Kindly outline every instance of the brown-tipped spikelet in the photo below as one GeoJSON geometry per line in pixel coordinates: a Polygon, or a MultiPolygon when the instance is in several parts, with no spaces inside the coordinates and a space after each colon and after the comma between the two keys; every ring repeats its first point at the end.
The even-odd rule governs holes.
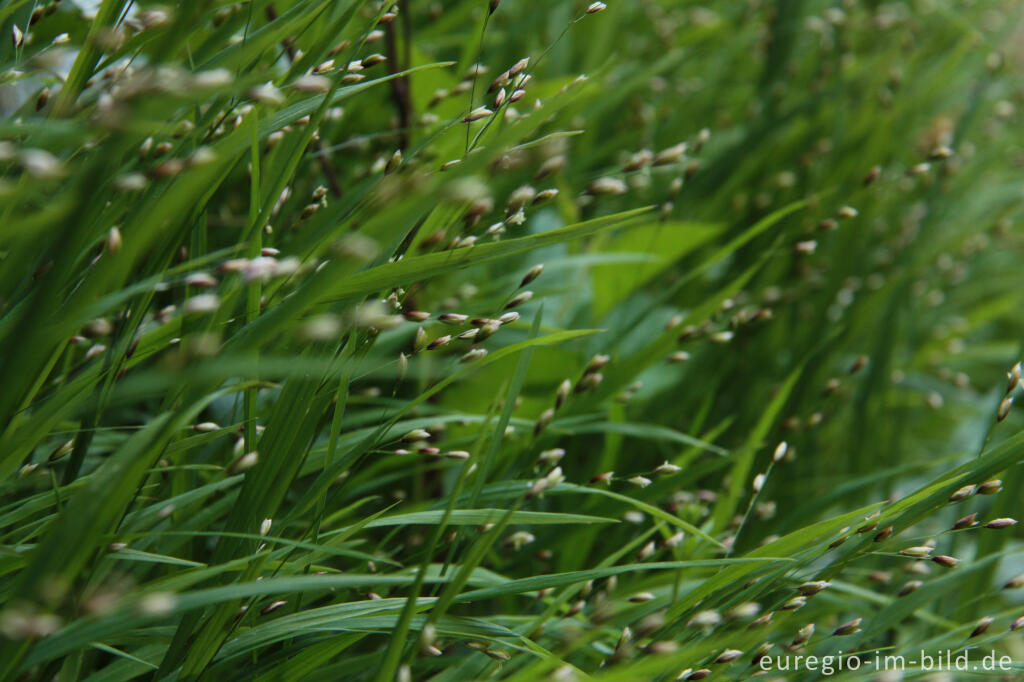
{"type": "Polygon", "coordinates": [[[1009,414],[1013,401],[1013,397],[1008,395],[1002,399],[997,411],[997,422],[1003,421],[1009,414]]]}
{"type": "Polygon", "coordinates": [[[1003,589],[1019,589],[1024,587],[1024,573],[1012,579],[1005,584],[1004,583],[1003,589]]]}
{"type": "Polygon", "coordinates": [[[960,488],[950,495],[949,502],[953,503],[958,502],[974,494],[976,490],[976,486],[972,485],[967,485],[960,488]]]}
{"type": "Polygon", "coordinates": [[[993,495],[999,493],[1002,489],[1002,481],[998,479],[987,481],[979,485],[977,489],[977,494],[982,495],[993,495]]]}
{"type": "Polygon", "coordinates": [[[734,649],[726,649],[713,661],[717,664],[722,664],[732,662],[744,654],[741,650],[734,649]]]}
{"type": "Polygon", "coordinates": [[[860,631],[861,618],[856,618],[837,627],[832,634],[835,636],[845,636],[854,634],[860,631]]]}
{"type": "Polygon", "coordinates": [[[818,581],[811,581],[800,584],[797,589],[803,596],[812,596],[830,587],[832,584],[827,581],[820,580],[818,581]]]}
{"type": "Polygon", "coordinates": [[[800,647],[807,643],[813,635],[815,631],[815,625],[811,623],[806,625],[799,630],[791,643],[791,647],[800,647]]]}
{"type": "Polygon", "coordinates": [[[557,409],[562,407],[570,394],[572,387],[572,383],[569,379],[565,379],[560,383],[556,392],[555,403],[555,408],[557,409]]]}
{"type": "Polygon", "coordinates": [[[974,629],[970,634],[968,638],[973,638],[985,633],[994,622],[994,618],[986,616],[980,619],[974,629]]]}
{"type": "Polygon", "coordinates": [[[544,269],[544,264],[538,264],[534,266],[525,274],[520,283],[520,287],[526,286],[538,278],[542,273],[544,269]]]}
{"type": "Polygon", "coordinates": [[[900,589],[898,593],[898,597],[903,597],[908,595],[912,593],[922,586],[923,582],[919,580],[912,580],[905,583],[900,589]]]}
{"type": "Polygon", "coordinates": [[[526,290],[514,296],[509,301],[504,307],[506,310],[520,306],[528,302],[533,298],[534,294],[532,291],[526,290]]]}

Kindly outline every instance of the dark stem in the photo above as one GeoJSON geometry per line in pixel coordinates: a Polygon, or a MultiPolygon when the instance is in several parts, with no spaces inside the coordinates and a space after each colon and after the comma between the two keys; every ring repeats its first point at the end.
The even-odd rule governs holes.
{"type": "MultiPolygon", "coordinates": [[[[412,125],[413,112],[408,79],[404,76],[390,80],[392,97],[399,115],[399,127],[401,131],[399,145],[402,150],[407,149],[409,142],[409,131],[412,125]]],[[[386,24],[386,33],[389,73],[394,74],[407,68],[407,62],[401,58],[398,48],[398,43],[394,21],[386,24]]],[[[406,18],[409,11],[407,0],[402,9],[405,38],[407,43],[411,37],[411,28],[408,22],[412,20],[406,18]]],[[[406,44],[406,57],[411,48],[406,44]]]]}

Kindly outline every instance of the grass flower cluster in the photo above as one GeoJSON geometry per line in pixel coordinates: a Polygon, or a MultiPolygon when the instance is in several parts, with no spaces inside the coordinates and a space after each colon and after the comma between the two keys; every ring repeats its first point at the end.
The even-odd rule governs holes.
{"type": "MultiPolygon", "coordinates": [[[[199,2],[8,0],[0,19],[0,237],[0,680],[205,681],[742,680],[763,672],[766,657],[903,655],[928,650],[1011,659],[1007,680],[1024,674],[1023,418],[1018,407],[1024,345],[1024,195],[1021,191],[1024,17],[1018,2],[755,0],[700,5],[683,0],[266,0],[199,2]]],[[[875,679],[876,672],[845,667],[837,679],[875,679]]],[[[784,679],[818,680],[815,670],[789,670],[784,679]]]]}

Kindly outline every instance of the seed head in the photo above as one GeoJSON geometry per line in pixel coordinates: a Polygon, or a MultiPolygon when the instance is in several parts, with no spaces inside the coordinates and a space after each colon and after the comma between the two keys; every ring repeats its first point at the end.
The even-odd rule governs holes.
{"type": "Polygon", "coordinates": [[[665,462],[654,469],[655,473],[664,475],[677,473],[682,470],[679,466],[672,464],[666,460],[665,462]]]}
{"type": "Polygon", "coordinates": [[[1010,627],[1010,631],[1015,631],[1023,627],[1024,627],[1024,616],[1018,618],[1012,623],[1010,627]]]}
{"type": "Polygon", "coordinates": [[[811,623],[801,628],[793,640],[791,644],[792,647],[799,647],[805,644],[812,636],[815,630],[815,625],[811,623]]]}
{"type": "Polygon", "coordinates": [[[394,151],[394,152],[387,162],[384,171],[385,175],[390,174],[399,168],[403,161],[403,156],[401,150],[399,149],[394,151]]]}
{"type": "Polygon", "coordinates": [[[262,521],[259,532],[259,536],[265,537],[268,535],[271,529],[273,521],[270,517],[262,521]]]}
{"type": "Polygon", "coordinates": [[[528,302],[533,298],[534,294],[532,291],[526,290],[514,296],[509,301],[504,308],[506,310],[517,307],[528,302]]]}
{"type": "Polygon", "coordinates": [[[988,522],[985,525],[986,528],[995,529],[1003,529],[1014,526],[1018,523],[1015,519],[1003,517],[1005,518],[998,518],[988,522]]]}
{"type": "Polygon", "coordinates": [[[844,636],[854,634],[860,631],[861,618],[857,618],[841,625],[834,630],[832,634],[835,636],[844,636]]]}
{"type": "Polygon", "coordinates": [[[929,546],[915,546],[900,550],[899,553],[904,556],[914,558],[927,558],[931,553],[933,548],[929,546]]]}
{"type": "Polygon", "coordinates": [[[998,479],[994,479],[983,483],[978,486],[977,494],[982,495],[993,495],[999,493],[1002,489],[1002,481],[998,479]]]}
{"type": "Polygon", "coordinates": [[[731,662],[739,658],[744,653],[740,650],[734,649],[725,649],[714,661],[715,663],[720,664],[731,662]]]}
{"type": "Polygon", "coordinates": [[[975,485],[967,485],[960,488],[950,496],[949,501],[955,503],[967,498],[975,493],[976,489],[975,485]]]}
{"type": "Polygon", "coordinates": [[[649,479],[640,475],[628,478],[628,482],[632,484],[641,488],[645,488],[653,482],[649,479]]]}
{"type": "Polygon", "coordinates": [[[764,473],[758,473],[754,478],[752,484],[752,488],[754,493],[756,494],[760,492],[766,480],[766,477],[764,473]]]}
{"type": "Polygon", "coordinates": [[[677,547],[681,543],[684,538],[684,534],[681,532],[676,532],[671,536],[664,541],[664,546],[670,548],[677,547]]]}
{"type": "Polygon", "coordinates": [[[733,340],[735,333],[729,330],[722,330],[724,331],[719,331],[708,334],[708,340],[713,343],[721,345],[726,344],[733,340]]]}
{"type": "Polygon", "coordinates": [[[922,586],[923,582],[919,580],[912,580],[905,583],[901,588],[898,593],[898,597],[903,597],[908,595],[912,593],[922,586]]]}
{"type": "Polygon", "coordinates": [[[824,581],[812,581],[808,582],[805,582],[798,586],[798,591],[805,596],[812,596],[826,589],[831,586],[831,583],[824,581]]]}
{"type": "Polygon", "coordinates": [[[795,243],[793,247],[793,251],[798,254],[809,255],[815,253],[817,246],[817,242],[813,240],[807,240],[795,243]]]}
{"type": "Polygon", "coordinates": [[[974,638],[986,632],[994,621],[994,618],[986,616],[980,619],[968,638],[974,638]]]}
{"type": "Polygon", "coordinates": [[[607,8],[605,2],[592,2],[588,7],[586,11],[587,14],[595,14],[600,12],[607,8]]]}
{"type": "Polygon", "coordinates": [[[929,160],[943,160],[952,156],[953,152],[951,148],[945,145],[941,145],[934,148],[929,154],[929,160]]]}
{"type": "Polygon", "coordinates": [[[650,541],[644,546],[638,554],[637,559],[638,561],[642,561],[646,559],[652,555],[656,550],[656,544],[654,541],[650,541]]]}
{"type": "Polygon", "coordinates": [[[275,105],[279,105],[284,103],[285,99],[281,93],[270,81],[249,90],[248,96],[255,101],[261,103],[275,105]]]}
{"type": "Polygon", "coordinates": [[[722,619],[719,613],[713,610],[705,610],[697,613],[688,621],[687,625],[691,627],[714,627],[720,624],[722,619]]]}
{"type": "Polygon", "coordinates": [[[874,538],[874,542],[882,542],[886,540],[893,535],[893,526],[887,526],[877,533],[874,538]]]}
{"type": "Polygon", "coordinates": [[[678,364],[689,360],[691,356],[688,352],[684,351],[677,351],[668,356],[668,362],[674,364],[678,364]]]}
{"type": "Polygon", "coordinates": [[[546,429],[553,419],[555,415],[555,409],[550,408],[540,414],[534,428],[534,436],[538,435],[546,429]]]}
{"type": "Polygon", "coordinates": [[[140,600],[137,607],[140,614],[149,617],[157,617],[166,615],[170,613],[177,607],[178,603],[176,596],[174,594],[165,592],[155,592],[146,595],[140,600]]]}
{"type": "Polygon", "coordinates": [[[525,274],[520,283],[520,287],[524,287],[538,278],[542,273],[544,269],[544,264],[538,264],[534,266],[525,274]]]}
{"type": "Polygon", "coordinates": [[[492,321],[483,325],[477,329],[477,333],[473,339],[475,343],[479,343],[485,340],[497,332],[501,325],[499,321],[492,321]]]}
{"type": "Polygon", "coordinates": [[[688,147],[687,143],[679,143],[656,154],[652,162],[654,166],[671,165],[682,161],[687,151],[688,147]]]}
{"type": "Polygon", "coordinates": [[[945,567],[950,568],[956,567],[959,564],[960,560],[951,556],[943,555],[937,555],[931,558],[933,562],[945,567]]]}
{"type": "Polygon", "coordinates": [[[655,595],[649,592],[641,592],[633,595],[628,598],[629,601],[635,603],[641,603],[649,601],[655,599],[655,595]]]}
{"type": "Polygon", "coordinates": [[[655,158],[654,152],[648,149],[643,149],[633,154],[632,154],[627,162],[623,167],[623,171],[628,172],[634,172],[643,168],[648,165],[652,164],[655,158]]]}
{"type": "Polygon", "coordinates": [[[108,233],[106,241],[106,248],[111,253],[117,253],[123,247],[123,239],[120,230],[116,227],[111,227],[108,233]]]}
{"type": "Polygon", "coordinates": [[[609,483],[612,479],[614,475],[614,471],[609,471],[597,475],[591,478],[589,483],[609,483]]]}
{"type": "MultiPolygon", "coordinates": [[[[552,188],[539,191],[531,204],[538,205],[549,201],[557,196],[560,191],[557,189],[552,188]]],[[[524,91],[516,91],[520,93],[524,91]]]]}
{"type": "Polygon", "coordinates": [[[589,185],[587,189],[588,193],[594,195],[620,195],[624,194],[628,191],[628,187],[623,181],[616,178],[604,177],[596,180],[589,185]]]}
{"type": "Polygon", "coordinates": [[[226,471],[227,475],[234,475],[250,469],[258,463],[259,456],[258,452],[254,451],[242,455],[233,461],[226,471]]]}
{"type": "Polygon", "coordinates": [[[1003,589],[1018,589],[1024,586],[1024,573],[1012,579],[1006,583],[1003,587],[1003,589]]]}
{"type": "Polygon", "coordinates": [[[433,350],[443,346],[449,343],[452,339],[451,335],[444,335],[432,341],[427,345],[427,350],[433,350]]]}
{"type": "Polygon", "coordinates": [[[862,534],[873,531],[877,527],[878,523],[877,521],[871,521],[857,528],[856,532],[859,534],[862,534]]]}
{"type": "Polygon", "coordinates": [[[781,441],[776,447],[773,453],[773,462],[778,462],[782,460],[786,455],[788,450],[788,445],[786,441],[781,441]]]}
{"type": "Polygon", "coordinates": [[[456,325],[464,323],[469,319],[467,315],[455,313],[445,313],[438,316],[438,320],[446,324],[456,325]]]}
{"type": "Polygon", "coordinates": [[[881,166],[876,165],[871,168],[863,180],[863,185],[868,186],[874,182],[878,178],[881,173],[881,166]]]}
{"type": "Polygon", "coordinates": [[[548,464],[554,464],[561,460],[566,454],[564,449],[560,448],[554,448],[542,451],[538,457],[538,462],[548,464]]]}
{"type": "Polygon", "coordinates": [[[529,56],[521,59],[508,70],[509,77],[512,78],[526,71],[529,65],[530,60],[529,56]]]}
{"type": "Polygon", "coordinates": [[[510,545],[515,549],[519,549],[524,545],[534,542],[535,536],[526,531],[520,531],[512,533],[505,541],[505,544],[510,545]]]}
{"type": "Polygon", "coordinates": [[[1009,414],[1013,401],[1013,397],[1009,395],[1002,399],[997,411],[997,422],[1003,421],[1009,414]]]}
{"type": "MultiPolygon", "coordinates": [[[[712,671],[709,669],[699,669],[686,675],[685,679],[689,682],[693,681],[702,680],[712,674],[712,671]]],[[[689,671],[688,668],[684,673],[689,671]]],[[[680,679],[682,675],[676,679],[680,679]]]]}
{"type": "Polygon", "coordinates": [[[854,208],[849,206],[843,206],[837,209],[836,216],[842,219],[850,219],[855,217],[858,215],[858,211],[854,208]]]}
{"type": "Polygon", "coordinates": [[[768,612],[752,621],[748,628],[748,629],[752,629],[765,626],[769,624],[773,617],[773,612],[768,612]]]}
{"type": "Polygon", "coordinates": [[[463,118],[463,122],[470,123],[484,119],[492,115],[493,111],[483,105],[473,110],[463,118]]]}
{"type": "Polygon", "coordinates": [[[1012,391],[1019,385],[1022,373],[1022,363],[1018,361],[1011,369],[1011,371],[1007,373],[1008,381],[1006,392],[1008,394],[1012,391]]]}
{"type": "Polygon", "coordinates": [[[555,403],[556,410],[564,404],[570,393],[572,386],[570,379],[566,379],[561,382],[556,392],[555,403]]]}
{"type": "Polygon", "coordinates": [[[511,81],[511,76],[509,71],[506,71],[498,75],[498,77],[494,79],[488,89],[488,93],[494,92],[503,87],[507,86],[511,81]]]}
{"type": "Polygon", "coordinates": [[[183,310],[185,314],[206,314],[214,312],[218,309],[220,302],[219,298],[213,294],[201,294],[187,299],[184,305],[183,310]]]}
{"type": "Polygon", "coordinates": [[[501,0],[490,0],[489,7],[489,13],[492,14],[496,11],[500,5],[501,0]]]}
{"type": "Polygon", "coordinates": [[[469,363],[484,357],[488,354],[487,350],[482,348],[478,348],[469,351],[460,358],[460,363],[469,363]]]}
{"type": "Polygon", "coordinates": [[[415,354],[425,349],[429,341],[429,337],[423,327],[417,327],[414,337],[413,344],[412,353],[415,354]]]}
{"type": "Polygon", "coordinates": [[[804,596],[796,596],[784,603],[780,608],[780,610],[796,610],[806,605],[807,598],[804,596]]]}
{"type": "Polygon", "coordinates": [[[409,432],[399,439],[403,442],[414,442],[429,439],[431,435],[429,431],[421,428],[417,428],[409,432]]]}
{"type": "Polygon", "coordinates": [[[603,374],[595,372],[593,373],[589,373],[584,375],[577,384],[575,390],[578,394],[595,388],[600,384],[603,379],[603,374]]]}
{"type": "Polygon", "coordinates": [[[536,190],[531,186],[525,185],[516,189],[510,196],[506,207],[509,214],[515,213],[534,200],[536,196],[536,190]]]}
{"type": "MultiPolygon", "coordinates": [[[[566,161],[566,157],[562,155],[556,155],[546,160],[539,168],[535,176],[536,180],[541,180],[554,174],[564,168],[566,161]]],[[[544,190],[538,195],[538,199],[543,192],[553,191],[557,194],[557,190],[544,190]]]]}

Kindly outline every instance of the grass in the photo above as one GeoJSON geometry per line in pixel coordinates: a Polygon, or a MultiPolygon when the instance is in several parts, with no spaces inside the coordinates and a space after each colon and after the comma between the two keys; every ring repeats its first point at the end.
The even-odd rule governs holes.
{"type": "MultiPolygon", "coordinates": [[[[825,3],[814,0],[698,5],[680,0],[586,2],[291,0],[166,5],[104,0],[89,12],[72,3],[11,1],[0,12],[9,40],[0,49],[0,216],[0,680],[58,680],[605,680],[745,679],[786,656],[860,656],[861,669],[837,668],[837,679],[875,680],[875,656],[918,657],[921,650],[1009,660],[1001,675],[1024,672],[1021,510],[1024,421],[1015,406],[1024,337],[1020,175],[1021,15],[1014,2],[825,3]]],[[[816,680],[822,672],[805,667],[786,679],[816,680]]]]}

